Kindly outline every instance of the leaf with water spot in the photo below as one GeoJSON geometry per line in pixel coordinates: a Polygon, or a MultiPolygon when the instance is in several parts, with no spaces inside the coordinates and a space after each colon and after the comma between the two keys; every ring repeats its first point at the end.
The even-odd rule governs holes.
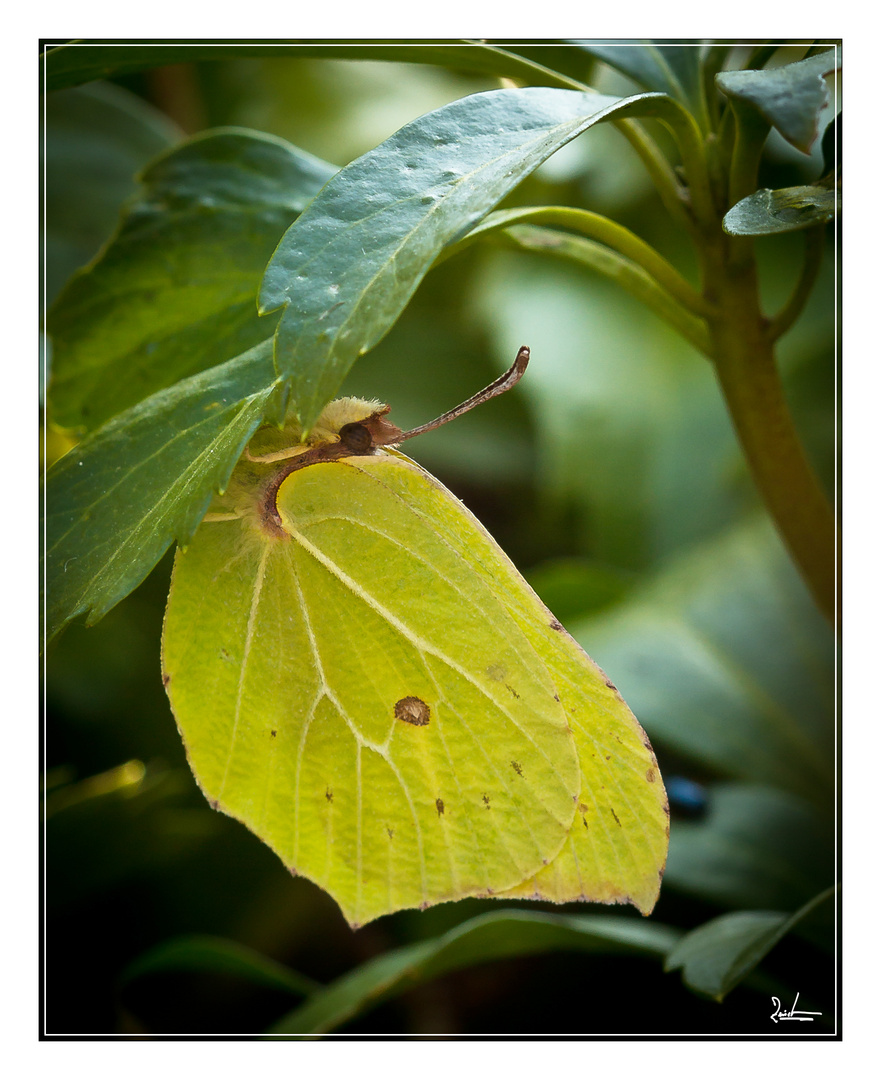
{"type": "Polygon", "coordinates": [[[545,87],[488,91],[462,98],[408,123],[394,135],[335,174],[283,237],[266,268],[258,300],[262,314],[281,310],[274,343],[278,373],[289,379],[301,423],[310,429],[354,363],[389,331],[442,250],[463,237],[528,175],[565,144],[597,123],[636,117],[668,116],[672,102],[663,94],[640,94],[625,98],[545,87]]]}
{"type": "Polygon", "coordinates": [[[195,777],[211,804],[243,822],[273,849],[292,871],[312,879],[336,899],[350,923],[358,926],[388,912],[476,895],[633,903],[645,913],[655,904],[667,846],[667,799],[648,739],[615,689],[536,597],[486,531],[442,485],[406,456],[372,439],[385,414],[378,403],[344,399],[329,405],[304,445],[294,420],[283,430],[264,428],[250,445],[255,460],[243,460],[186,551],[177,555],[163,634],[163,677],[195,777]],[[369,429],[370,437],[362,448],[356,433],[369,429]]]}
{"type": "Polygon", "coordinates": [[[773,190],[761,189],[741,200],[726,213],[723,223],[724,230],[731,235],[764,235],[791,232],[824,225],[833,220],[841,206],[840,192],[836,186],[822,183],[773,190]]]}

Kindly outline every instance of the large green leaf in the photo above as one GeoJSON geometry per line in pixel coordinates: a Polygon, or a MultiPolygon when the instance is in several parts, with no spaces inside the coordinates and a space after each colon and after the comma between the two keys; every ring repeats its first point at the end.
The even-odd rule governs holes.
{"type": "Polygon", "coordinates": [[[49,50],[45,55],[47,89],[53,90],[172,64],[230,60],[246,57],[315,57],[328,59],[365,60],[431,64],[452,70],[514,78],[532,85],[573,86],[572,80],[535,62],[496,46],[459,39],[424,41],[401,41],[389,46],[370,41],[315,40],[286,42],[277,40],[253,41],[228,45],[219,43],[190,45],[152,44],[103,45],[86,42],[76,42],[49,50]]]}
{"type": "Polygon", "coordinates": [[[834,887],[816,896],[793,914],[774,911],[740,911],[728,913],[698,927],[681,938],[666,958],[664,970],[671,971],[682,967],[685,984],[720,1001],[757,966],[782,938],[814,911],[816,907],[831,898],[834,887]]]}
{"type": "Polygon", "coordinates": [[[716,77],[716,84],[728,97],[755,110],[789,142],[804,153],[809,153],[818,133],[819,115],[827,103],[829,94],[823,77],[840,67],[840,48],[834,48],[789,65],[771,69],[721,72],[716,77]]]}
{"type": "Polygon", "coordinates": [[[49,470],[46,483],[45,628],[48,640],[76,615],[86,613],[88,623],[94,623],[142,581],[175,539],[185,544],[200,522],[214,493],[224,487],[249,438],[269,411],[278,385],[271,357],[271,343],[265,342],[239,357],[160,392],[117,417],[72,449],[49,470]]]}
{"type": "Polygon", "coordinates": [[[389,139],[339,172],[286,234],[266,270],[260,294],[261,313],[284,307],[276,334],[276,361],[280,374],[291,377],[300,420],[308,430],[357,358],[377,343],[392,326],[443,247],[464,235],[528,174],[568,141],[601,120],[668,114],[673,103],[664,95],[642,95],[621,99],[567,90],[535,88],[491,91],[466,97],[407,124],[389,139]]]}
{"type": "Polygon", "coordinates": [[[663,924],[639,921],[618,916],[570,916],[508,911],[478,917],[460,925],[441,937],[391,951],[355,969],[312,997],[309,1001],[273,1026],[270,1035],[305,1034],[316,1035],[334,1030],[351,1018],[417,984],[455,970],[498,959],[560,950],[604,954],[663,956],[675,945],[680,932],[663,924]]]}
{"type": "Polygon", "coordinates": [[[164,115],[124,89],[105,83],[52,94],[45,103],[45,212],[46,303],[51,303],[69,276],[93,257],[115,228],[121,203],[135,191],[135,175],[148,161],[184,135],[164,115]]]}
{"type": "Polygon", "coordinates": [[[651,736],[704,767],[729,776],[778,785],[827,808],[834,777],[832,706],[834,698],[834,640],[831,630],[816,609],[775,534],[763,520],[736,529],[686,555],[642,589],[633,591],[625,604],[610,614],[570,625],[575,637],[590,644],[592,654],[618,685],[651,736]]]}
{"type": "Polygon", "coordinates": [[[813,805],[795,795],[769,787],[752,784],[729,783],[712,785],[708,788],[708,812],[701,821],[675,820],[671,827],[671,844],[664,884],[721,906],[794,910],[835,880],[834,850],[831,825],[813,805]]]}
{"type": "Polygon", "coordinates": [[[142,174],[143,189],[127,208],[119,229],[99,259],[71,280],[49,314],[49,329],[53,342],[51,401],[53,420],[65,426],[95,428],[113,415],[180,379],[241,354],[272,334],[274,321],[257,317],[256,294],[263,269],[285,229],[332,174],[335,168],[276,138],[245,130],[223,129],[195,137],[154,161],[142,174]]]}

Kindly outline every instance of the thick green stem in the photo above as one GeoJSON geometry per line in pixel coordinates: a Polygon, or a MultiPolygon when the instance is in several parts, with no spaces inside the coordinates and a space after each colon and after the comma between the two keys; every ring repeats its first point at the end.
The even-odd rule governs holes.
{"type": "Polygon", "coordinates": [[[755,263],[744,258],[744,248],[739,244],[735,261],[727,238],[717,238],[707,251],[706,296],[719,312],[710,319],[710,333],[717,374],[731,416],[754,479],[775,524],[822,611],[834,622],[836,614],[837,572],[837,531],[833,511],[802,447],[789,410],[774,359],[773,344],[759,307],[755,263]]]}

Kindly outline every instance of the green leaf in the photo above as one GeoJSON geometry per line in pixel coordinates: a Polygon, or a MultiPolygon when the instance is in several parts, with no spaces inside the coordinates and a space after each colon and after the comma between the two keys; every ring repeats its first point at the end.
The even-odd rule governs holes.
{"type": "Polygon", "coordinates": [[[834,887],[819,894],[793,914],[770,911],[741,911],[728,913],[706,923],[682,937],[666,958],[665,971],[683,968],[683,981],[694,990],[712,997],[719,1002],[760,963],[781,939],[834,893],[834,887]]]}
{"type": "Polygon", "coordinates": [[[46,302],[50,304],[71,274],[93,257],[115,228],[121,203],[135,191],[134,175],[151,159],[183,135],[164,115],[124,89],[108,84],[68,90],[51,96],[45,106],[46,248],[46,302]]]}
{"type": "Polygon", "coordinates": [[[48,50],[45,56],[47,90],[56,90],[97,79],[110,78],[172,64],[233,60],[245,57],[314,57],[327,59],[364,60],[432,64],[451,70],[512,78],[535,85],[572,86],[573,80],[502,48],[463,39],[445,41],[401,41],[391,45],[380,45],[373,41],[318,40],[286,43],[277,40],[253,41],[235,44],[189,45],[106,45],[78,42],[48,50]]]}
{"type": "Polygon", "coordinates": [[[836,188],[817,184],[798,186],[774,190],[762,189],[744,198],[726,213],[723,223],[725,231],[732,235],[764,235],[790,232],[824,225],[835,218],[841,207],[840,191],[836,188]]]}
{"type": "Polygon", "coordinates": [[[564,90],[534,88],[494,91],[468,96],[407,124],[392,137],[336,174],[285,236],[267,268],[260,294],[261,313],[284,307],[276,334],[276,362],[280,373],[293,378],[293,394],[304,429],[309,429],[356,359],[375,345],[394,323],[441,250],[464,235],[512,189],[556,150],[597,122],[629,116],[649,116],[670,109],[665,95],[643,95],[622,99],[564,90]]]}
{"type": "Polygon", "coordinates": [[[142,191],[127,208],[117,232],[98,260],[72,279],[50,312],[48,325],[53,342],[51,394],[52,420],[64,426],[93,428],[163,387],[250,349],[271,335],[275,321],[257,317],[256,296],[263,269],[285,229],[335,170],[280,139],[243,130],[223,129],[197,136],[154,161],[142,174],[142,191]]]}
{"type": "Polygon", "coordinates": [[[700,100],[702,46],[697,42],[692,45],[668,45],[660,41],[647,41],[636,45],[624,43],[579,43],[583,50],[618,71],[626,75],[647,90],[666,93],[694,111],[698,111],[695,107],[700,100]]]}
{"type": "MultiPolygon", "coordinates": [[[[529,40],[520,41],[508,39],[489,39],[486,44],[493,48],[503,49],[507,54],[514,54],[544,68],[569,78],[580,88],[591,86],[591,74],[595,67],[593,59],[581,50],[573,47],[572,43],[564,40],[557,41],[544,39],[540,42],[529,40]]],[[[523,85],[537,85],[536,79],[525,81],[521,75],[518,79],[523,85]]],[[[558,83],[547,81],[543,85],[559,85],[558,83]]]]}
{"type": "Polygon", "coordinates": [[[144,579],[175,539],[185,544],[200,522],[215,491],[223,488],[246,444],[270,408],[277,385],[268,341],[235,359],[160,392],[117,417],[68,452],[48,471],[46,486],[46,624],[47,641],[77,614],[86,613],[88,624],[94,623],[144,579]]]}
{"type": "Polygon", "coordinates": [[[786,66],[771,69],[721,72],[716,77],[716,84],[728,97],[755,110],[789,142],[807,155],[817,137],[819,117],[828,100],[829,95],[823,76],[840,68],[840,50],[835,48],[786,66]]]}
{"type": "Polygon", "coordinates": [[[124,984],[146,975],[171,972],[206,972],[240,977],[260,985],[302,996],[308,996],[320,989],[320,984],[244,945],[224,938],[196,934],[179,937],[163,943],[142,954],[124,970],[120,980],[124,984]]]}
{"type": "Polygon", "coordinates": [[[681,932],[661,924],[613,916],[571,916],[505,911],[471,919],[441,937],[388,952],[345,975],[273,1026],[270,1035],[306,1034],[316,1035],[334,1030],[353,1017],[415,985],[459,969],[494,960],[560,950],[601,954],[664,956],[675,944],[681,932]]]}
{"type": "Polygon", "coordinates": [[[790,793],[759,785],[729,783],[710,785],[707,816],[698,822],[675,820],[671,828],[671,843],[665,878],[666,885],[714,903],[730,907],[794,909],[828,885],[836,875],[832,832],[827,820],[812,804],[790,793]]]}
{"type": "Polygon", "coordinates": [[[832,709],[834,698],[834,639],[830,627],[817,611],[775,534],[763,519],[726,533],[681,557],[641,590],[632,590],[626,603],[610,614],[572,625],[576,639],[590,642],[592,654],[615,681],[652,736],[694,762],[728,776],[777,785],[826,807],[833,788],[834,767],[832,709]]]}

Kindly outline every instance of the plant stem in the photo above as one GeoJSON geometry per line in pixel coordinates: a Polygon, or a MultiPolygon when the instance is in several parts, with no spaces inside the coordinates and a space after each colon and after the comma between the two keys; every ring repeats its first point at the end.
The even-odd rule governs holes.
{"type": "Polygon", "coordinates": [[[655,141],[650,137],[639,122],[631,119],[623,119],[611,122],[623,135],[637,154],[653,183],[667,211],[678,224],[691,231],[693,224],[687,210],[687,192],[676,176],[675,172],[655,141]]]}
{"type": "Polygon", "coordinates": [[[557,225],[577,232],[591,239],[599,241],[639,266],[688,311],[704,319],[709,313],[709,308],[703,296],[681,275],[677,269],[654,248],[620,223],[599,214],[578,208],[562,206],[534,206],[497,211],[490,214],[459,242],[444,251],[443,255],[453,254],[493,230],[506,229],[517,224],[557,225]]]}
{"type": "Polygon", "coordinates": [[[791,296],[785,305],[771,321],[768,330],[769,338],[774,342],[785,333],[794,323],[803,309],[817,278],[822,261],[824,236],[824,229],[820,227],[805,231],[805,252],[801,275],[791,296]]]}
{"type": "Polygon", "coordinates": [[[693,315],[639,265],[606,246],[568,233],[532,225],[515,225],[490,235],[499,236],[521,248],[567,258],[587,266],[613,281],[647,306],[674,328],[692,345],[707,356],[711,356],[711,344],[705,321],[693,315]]]}
{"type": "Polygon", "coordinates": [[[821,609],[832,622],[836,617],[837,531],[833,511],[802,447],[791,417],[774,359],[773,344],[759,307],[755,263],[737,243],[735,260],[729,238],[717,236],[706,248],[706,296],[719,312],[708,320],[717,375],[743,450],[757,486],[782,537],[821,609]]]}

